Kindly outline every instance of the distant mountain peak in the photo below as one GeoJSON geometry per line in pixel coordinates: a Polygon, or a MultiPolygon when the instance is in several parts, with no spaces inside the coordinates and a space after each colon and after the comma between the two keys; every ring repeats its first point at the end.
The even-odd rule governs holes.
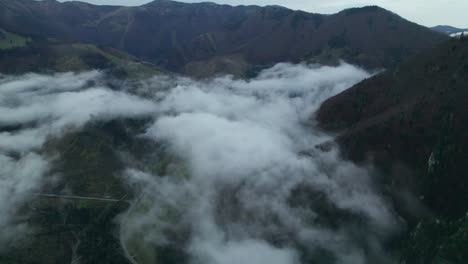
{"type": "Polygon", "coordinates": [[[169,0],[152,0],[154,1],[150,2],[150,4],[153,3],[153,4],[164,3],[176,2],[177,1],[169,0]]]}
{"type": "Polygon", "coordinates": [[[356,7],[345,9],[339,13],[353,13],[370,12],[382,11],[385,12],[392,13],[392,12],[386,9],[376,5],[367,5],[369,6],[357,7],[356,7]]]}
{"type": "Polygon", "coordinates": [[[153,5],[169,4],[176,3],[183,4],[185,3],[181,2],[170,0],[154,0],[146,4],[144,4],[144,6],[153,5]]]}
{"type": "Polygon", "coordinates": [[[438,32],[442,33],[447,34],[449,35],[458,33],[468,31],[468,28],[462,29],[464,28],[459,28],[448,25],[440,25],[436,26],[431,28],[431,29],[438,32]]]}

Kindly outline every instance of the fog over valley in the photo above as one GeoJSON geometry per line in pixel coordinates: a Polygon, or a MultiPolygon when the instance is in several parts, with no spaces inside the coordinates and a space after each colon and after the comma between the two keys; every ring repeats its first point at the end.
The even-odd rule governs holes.
{"type": "Polygon", "coordinates": [[[342,263],[370,263],[377,260],[381,263],[389,258],[379,244],[399,226],[391,206],[376,190],[368,170],[339,159],[338,150],[329,143],[331,137],[315,128],[313,114],[323,100],[368,77],[369,73],[348,64],[332,67],[301,64],[296,65],[283,63],[262,71],[257,77],[247,80],[234,79],[229,76],[197,81],[186,77],[159,76],[136,83],[119,82],[109,89],[105,73],[95,72],[72,74],[2,76],[0,87],[2,108],[0,122],[3,131],[0,135],[2,150],[2,210],[1,227],[9,231],[0,236],[3,245],[26,239],[42,227],[38,224],[23,221],[35,213],[31,208],[18,211],[45,191],[40,186],[59,194],[73,195],[73,186],[61,185],[62,172],[53,169],[62,153],[49,150],[49,143],[94,123],[116,120],[144,120],[144,129],[130,136],[152,142],[153,148],[148,148],[141,163],[130,150],[109,146],[124,166],[113,175],[115,179],[130,187],[128,197],[132,197],[130,207],[116,218],[120,225],[120,240],[126,256],[135,263],[155,263],[159,252],[168,247],[191,263],[238,263],[246,260],[255,263],[303,263],[308,258],[330,258],[342,263]],[[320,149],[322,143],[331,145],[320,149]]]}

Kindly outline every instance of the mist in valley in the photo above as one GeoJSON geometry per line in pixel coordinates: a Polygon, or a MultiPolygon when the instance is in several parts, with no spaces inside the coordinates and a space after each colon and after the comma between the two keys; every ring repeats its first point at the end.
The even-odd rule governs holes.
{"type": "Polygon", "coordinates": [[[120,242],[122,254],[132,263],[160,263],[170,261],[179,263],[232,264],[244,262],[258,264],[340,263],[345,264],[390,263],[392,256],[385,248],[385,243],[400,227],[391,205],[373,181],[371,170],[341,159],[339,151],[333,144],[333,136],[320,131],[313,120],[314,113],[324,100],[348,88],[373,74],[345,63],[336,67],[281,63],[260,72],[257,77],[247,80],[238,79],[228,76],[199,80],[178,76],[157,76],[137,82],[111,80],[104,72],[67,73],[47,75],[29,74],[17,76],[0,76],[0,208],[0,244],[5,251],[17,241],[28,239],[41,225],[27,220],[37,212],[28,204],[37,199],[39,194],[53,190],[58,194],[72,194],[66,183],[60,188],[54,186],[67,177],[66,172],[54,169],[61,155],[61,151],[50,151],[50,142],[82,130],[87,126],[119,120],[134,120],[140,129],[122,128],[129,136],[128,140],[146,142],[143,155],[135,155],[128,149],[110,146],[120,163],[113,177],[125,187],[128,193],[124,198],[130,205],[114,219],[116,226],[115,238],[120,242]]]}

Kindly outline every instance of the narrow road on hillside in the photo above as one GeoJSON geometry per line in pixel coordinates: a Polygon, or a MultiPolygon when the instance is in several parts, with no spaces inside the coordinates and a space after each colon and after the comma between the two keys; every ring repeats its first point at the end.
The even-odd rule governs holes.
{"type": "Polygon", "coordinates": [[[49,198],[72,199],[81,200],[104,201],[107,202],[129,202],[129,201],[121,199],[106,198],[92,197],[77,196],[71,195],[64,195],[48,194],[44,194],[40,193],[35,195],[37,196],[49,198]]]}

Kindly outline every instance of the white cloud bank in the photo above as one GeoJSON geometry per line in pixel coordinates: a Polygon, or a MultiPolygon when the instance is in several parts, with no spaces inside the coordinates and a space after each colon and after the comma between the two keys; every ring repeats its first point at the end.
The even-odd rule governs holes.
{"type": "Polygon", "coordinates": [[[120,118],[150,117],[153,122],[142,136],[168,146],[167,155],[179,157],[171,165],[177,167],[171,175],[154,175],[150,172],[129,168],[125,172],[127,181],[134,187],[136,199],[131,208],[120,218],[122,244],[129,258],[151,263],[165,254],[165,258],[185,258],[187,263],[220,264],[250,263],[299,264],[311,259],[343,264],[385,263],[387,257],[381,251],[380,242],[395,225],[391,209],[375,190],[367,170],[339,159],[336,150],[324,152],[314,147],[332,138],[315,130],[310,117],[322,101],[370,75],[364,71],[347,64],[336,67],[321,67],[313,65],[278,64],[250,80],[236,80],[226,76],[204,81],[195,81],[188,78],[161,76],[144,81],[140,87],[120,87],[119,91],[106,88],[104,77],[98,72],[75,74],[0,76],[0,224],[0,229],[9,231],[0,233],[0,245],[4,245],[28,231],[28,227],[22,223],[22,208],[48,179],[49,161],[40,150],[49,137],[59,137],[68,131],[80,129],[88,122],[100,122],[120,118]]]}
{"type": "Polygon", "coordinates": [[[385,263],[385,255],[380,252],[379,242],[395,224],[391,210],[374,189],[367,171],[339,158],[335,150],[323,153],[313,146],[331,139],[310,127],[310,117],[323,100],[349,87],[370,75],[361,69],[345,64],[338,67],[320,67],[308,65],[279,64],[262,72],[257,78],[246,81],[223,77],[207,81],[195,81],[185,78],[156,78],[148,83],[148,87],[174,87],[156,94],[159,115],[145,136],[159,142],[169,142],[171,152],[184,160],[190,171],[189,178],[178,175],[155,175],[135,170],[127,170],[128,178],[141,194],[129,212],[121,218],[121,238],[128,254],[137,259],[154,260],[158,253],[157,248],[174,247],[188,255],[189,263],[226,264],[246,262],[256,264],[264,263],[289,264],[301,263],[307,257],[324,257],[320,250],[330,252],[335,263],[367,263],[371,260],[385,263]],[[360,228],[361,234],[353,234],[360,228]]]}

